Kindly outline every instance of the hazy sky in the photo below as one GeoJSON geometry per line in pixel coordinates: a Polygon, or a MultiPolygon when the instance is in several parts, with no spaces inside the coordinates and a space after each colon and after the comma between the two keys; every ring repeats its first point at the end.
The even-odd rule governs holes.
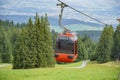
{"type": "MultiPolygon", "coordinates": [[[[40,14],[38,15],[42,15],[47,12],[48,16],[58,17],[58,16],[60,12],[60,8],[55,5],[59,2],[56,0],[0,0],[0,15],[35,15],[36,12],[40,14]]],[[[116,18],[120,18],[120,0],[60,0],[62,1],[77,9],[78,10],[82,11],[87,14],[106,23],[111,24],[118,24],[118,21],[117,23],[116,18]]],[[[62,17],[67,18],[78,19],[82,21],[90,22],[94,22],[94,23],[96,22],[92,20],[72,10],[68,8],[65,8],[64,12],[64,16],[62,17]]]]}

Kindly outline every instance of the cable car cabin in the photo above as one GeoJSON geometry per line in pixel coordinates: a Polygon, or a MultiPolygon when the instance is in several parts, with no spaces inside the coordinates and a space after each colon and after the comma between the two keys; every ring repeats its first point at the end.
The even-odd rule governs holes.
{"type": "Polygon", "coordinates": [[[78,55],[77,42],[77,36],[73,33],[71,33],[67,32],[69,33],[64,33],[59,35],[57,39],[56,44],[55,57],[56,61],[61,62],[72,62],[76,59],[78,55]]]}

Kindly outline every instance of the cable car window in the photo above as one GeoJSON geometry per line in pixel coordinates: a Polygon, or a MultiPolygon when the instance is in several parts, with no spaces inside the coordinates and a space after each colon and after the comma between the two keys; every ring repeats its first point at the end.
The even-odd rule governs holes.
{"type": "Polygon", "coordinates": [[[61,40],[68,40],[70,38],[66,36],[62,36],[58,38],[61,40]]]}
{"type": "Polygon", "coordinates": [[[56,48],[57,46],[56,51],[56,52],[63,53],[71,54],[74,53],[74,42],[71,40],[58,40],[57,44],[56,48]]]}

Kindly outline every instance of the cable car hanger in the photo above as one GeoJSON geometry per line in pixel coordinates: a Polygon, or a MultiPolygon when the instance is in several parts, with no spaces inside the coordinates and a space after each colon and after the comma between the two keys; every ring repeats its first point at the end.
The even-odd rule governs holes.
{"type": "Polygon", "coordinates": [[[66,31],[71,31],[69,30],[65,27],[64,26],[62,23],[62,17],[64,8],[68,6],[62,2],[59,4],[56,5],[61,7],[61,11],[59,15],[59,24],[63,30],[64,29],[66,31]]]}
{"type": "Polygon", "coordinates": [[[59,24],[65,31],[69,31],[70,33],[70,30],[69,30],[65,27],[64,26],[62,23],[62,19],[63,11],[65,7],[68,7],[73,10],[81,14],[90,18],[90,19],[95,20],[95,21],[100,23],[104,25],[109,25],[101,21],[90,16],[84,13],[83,12],[76,9],[65,3],[59,0],[58,0],[60,3],[56,5],[61,7],[61,13],[59,15],[59,24]]]}

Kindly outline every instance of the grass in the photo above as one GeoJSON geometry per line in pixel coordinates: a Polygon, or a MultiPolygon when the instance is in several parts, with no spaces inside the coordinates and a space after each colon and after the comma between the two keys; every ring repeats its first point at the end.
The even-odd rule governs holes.
{"type": "Polygon", "coordinates": [[[120,69],[119,66],[120,66],[119,64],[115,64],[115,62],[110,62],[102,64],[98,64],[95,62],[90,62],[85,68],[81,69],[77,68],[72,68],[75,67],[80,66],[81,62],[77,62],[79,63],[63,64],[64,65],[60,64],[57,64],[55,68],[43,68],[27,69],[23,69],[19,70],[21,69],[14,70],[13,71],[12,66],[2,67],[0,69],[0,80],[117,80],[117,77],[120,69]]]}

